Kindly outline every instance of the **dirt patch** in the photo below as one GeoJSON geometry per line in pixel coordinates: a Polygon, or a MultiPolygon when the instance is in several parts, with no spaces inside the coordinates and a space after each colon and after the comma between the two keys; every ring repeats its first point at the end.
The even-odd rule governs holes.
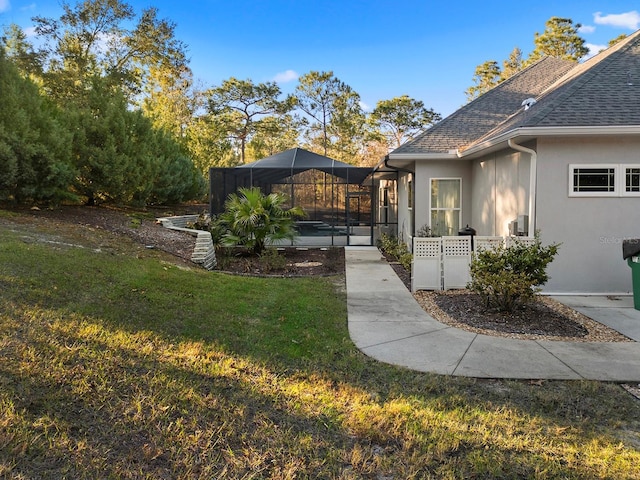
{"type": "MultiPolygon", "coordinates": [[[[51,209],[34,209],[14,210],[21,215],[11,220],[20,223],[29,223],[34,227],[48,227],[59,234],[75,237],[85,242],[86,246],[101,249],[118,249],[117,236],[127,237],[144,248],[161,250],[174,256],[182,262],[191,264],[191,257],[195,244],[195,237],[185,233],[167,229],[156,223],[156,218],[166,214],[171,215],[174,210],[164,209],[149,209],[145,211],[113,207],[65,206],[51,209]],[[116,234],[116,241],[112,238],[116,234]]],[[[201,212],[202,206],[180,207],[176,215],[201,212]]]]}
{"type": "MultiPolygon", "coordinates": [[[[104,246],[104,241],[99,238],[101,232],[127,237],[145,248],[161,250],[174,256],[182,262],[197,267],[191,260],[196,238],[188,233],[168,229],[157,223],[157,218],[201,213],[208,208],[204,205],[185,205],[171,208],[165,207],[149,208],[143,211],[134,209],[99,206],[65,206],[53,209],[25,209],[13,210],[22,215],[13,219],[18,222],[27,222],[51,226],[61,233],[65,231],[73,230],[74,235],[82,235],[84,230],[86,242],[95,242],[97,247],[104,246]]],[[[218,252],[219,270],[235,274],[269,276],[302,276],[335,275],[344,273],[344,250],[340,248],[314,248],[304,249],[288,247],[277,250],[277,256],[269,254],[257,257],[238,249],[232,249],[218,252]]],[[[276,253],[272,249],[268,253],[276,253]]]]}

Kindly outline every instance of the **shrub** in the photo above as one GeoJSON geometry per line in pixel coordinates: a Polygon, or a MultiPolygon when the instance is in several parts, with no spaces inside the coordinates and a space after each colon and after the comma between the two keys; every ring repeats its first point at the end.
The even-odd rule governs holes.
{"type": "Polygon", "coordinates": [[[434,232],[430,226],[425,224],[416,231],[416,237],[437,237],[440,235],[438,235],[434,232]]]}
{"type": "Polygon", "coordinates": [[[395,236],[386,234],[382,234],[377,243],[378,248],[384,253],[390,256],[400,263],[407,271],[411,271],[412,259],[412,255],[409,251],[405,243],[403,242],[395,236]]]}
{"type": "Polygon", "coordinates": [[[276,270],[281,270],[285,268],[287,264],[287,260],[285,256],[280,254],[276,248],[267,248],[259,255],[259,263],[261,268],[264,273],[269,273],[276,270]]]}
{"type": "Polygon", "coordinates": [[[220,214],[216,223],[227,231],[222,237],[222,244],[227,246],[238,245],[247,247],[253,254],[260,255],[270,241],[285,239],[293,240],[298,234],[294,227],[295,217],[305,217],[304,211],[299,207],[283,208],[288,198],[280,193],[273,193],[265,195],[256,187],[239,189],[237,194],[231,194],[225,204],[225,212],[220,214]]]}
{"type": "Polygon", "coordinates": [[[544,247],[537,235],[535,243],[529,245],[517,241],[509,247],[501,246],[490,249],[484,249],[474,253],[470,267],[471,281],[468,285],[469,289],[481,295],[486,301],[487,307],[495,308],[500,311],[511,312],[517,307],[531,301],[540,290],[540,286],[545,284],[548,280],[546,269],[557,253],[559,244],[554,244],[544,247]]]}

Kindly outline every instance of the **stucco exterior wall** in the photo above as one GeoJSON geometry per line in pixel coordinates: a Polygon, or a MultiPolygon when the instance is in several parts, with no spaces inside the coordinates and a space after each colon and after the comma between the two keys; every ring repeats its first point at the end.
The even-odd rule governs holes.
{"type": "Polygon", "coordinates": [[[543,243],[562,242],[558,255],[549,268],[550,280],[544,288],[544,292],[624,293],[632,291],[631,270],[622,258],[622,240],[626,238],[640,238],[640,197],[569,197],[569,164],[640,164],[640,139],[619,138],[615,139],[570,139],[550,138],[538,140],[538,165],[537,228],[540,232],[543,243]]]}
{"type": "Polygon", "coordinates": [[[404,172],[400,172],[397,184],[398,194],[397,207],[398,229],[398,238],[405,239],[403,240],[411,247],[412,229],[412,217],[408,207],[408,183],[414,176],[404,172]]]}
{"type": "MultiPolygon", "coordinates": [[[[622,257],[622,240],[630,238],[640,238],[640,197],[569,197],[569,164],[582,164],[640,165],[640,138],[550,138],[538,139],[536,143],[525,145],[537,151],[536,228],[540,233],[543,244],[561,243],[558,255],[548,268],[550,279],[543,289],[545,293],[623,294],[632,292],[631,270],[622,257]]],[[[408,207],[408,174],[402,174],[398,183],[398,232],[409,243],[414,231],[430,221],[430,178],[462,178],[462,211],[461,226],[468,224],[477,230],[478,235],[509,235],[509,222],[529,212],[530,154],[504,150],[489,155],[479,160],[452,160],[415,162],[413,184],[415,199],[412,211],[408,207]]]]}
{"type": "Polygon", "coordinates": [[[503,151],[494,153],[478,161],[473,161],[472,174],[472,181],[473,203],[471,214],[471,226],[476,229],[478,235],[492,235],[505,236],[509,235],[509,223],[514,220],[520,215],[527,215],[529,202],[529,185],[530,155],[511,151],[503,151]]]}
{"type": "Polygon", "coordinates": [[[430,187],[432,178],[461,178],[462,194],[461,193],[462,208],[460,224],[461,228],[468,224],[471,225],[472,199],[471,193],[472,186],[471,165],[469,161],[465,160],[445,160],[441,161],[417,162],[415,168],[415,178],[414,183],[415,199],[414,210],[416,230],[425,225],[429,225],[430,221],[431,194],[430,187]]]}

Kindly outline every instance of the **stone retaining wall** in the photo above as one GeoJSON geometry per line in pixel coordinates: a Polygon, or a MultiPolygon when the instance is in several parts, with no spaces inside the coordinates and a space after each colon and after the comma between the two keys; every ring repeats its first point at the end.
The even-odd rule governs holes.
{"type": "Polygon", "coordinates": [[[217,262],[213,240],[210,232],[189,228],[188,225],[195,222],[200,215],[183,215],[185,216],[166,217],[157,219],[164,227],[174,230],[186,232],[196,237],[195,246],[191,258],[194,263],[202,265],[204,269],[211,270],[215,269],[217,262]]]}

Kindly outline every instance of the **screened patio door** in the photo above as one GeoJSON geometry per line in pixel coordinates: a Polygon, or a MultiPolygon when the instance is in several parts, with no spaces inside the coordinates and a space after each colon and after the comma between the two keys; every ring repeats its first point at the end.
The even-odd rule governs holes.
{"type": "Polygon", "coordinates": [[[346,204],[346,214],[348,233],[348,244],[352,245],[356,244],[361,245],[371,245],[373,232],[372,229],[372,206],[371,189],[365,188],[355,192],[351,191],[347,193],[346,204]]]}

